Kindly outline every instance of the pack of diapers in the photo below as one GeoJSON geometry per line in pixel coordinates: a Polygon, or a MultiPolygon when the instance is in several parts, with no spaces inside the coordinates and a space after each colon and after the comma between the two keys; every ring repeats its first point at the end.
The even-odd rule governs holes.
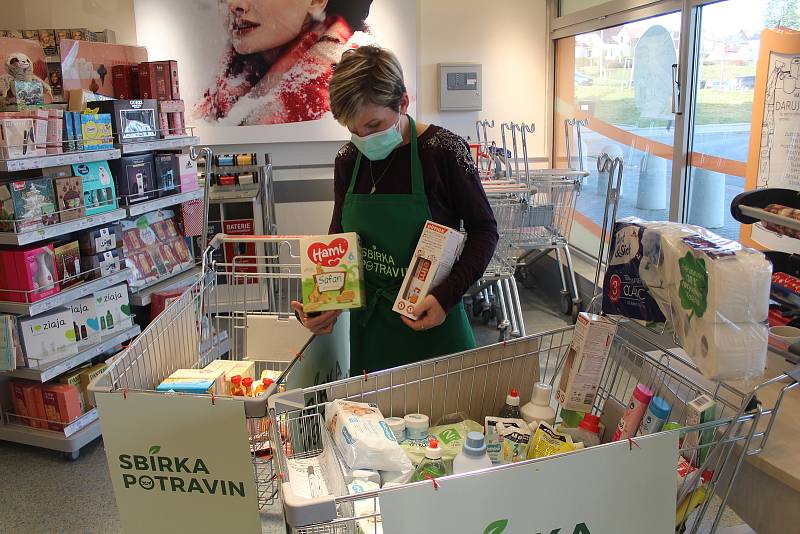
{"type": "Polygon", "coordinates": [[[394,434],[385,421],[379,409],[374,405],[343,400],[334,400],[326,405],[325,417],[328,429],[338,450],[347,466],[352,469],[363,469],[381,471],[406,471],[414,469],[410,461],[396,440],[394,434]]]}

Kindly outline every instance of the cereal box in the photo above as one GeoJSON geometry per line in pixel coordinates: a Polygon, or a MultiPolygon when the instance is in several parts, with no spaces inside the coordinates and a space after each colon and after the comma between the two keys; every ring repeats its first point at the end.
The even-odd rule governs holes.
{"type": "Polygon", "coordinates": [[[321,236],[308,236],[301,239],[300,244],[302,287],[304,310],[310,312],[360,308],[365,304],[363,271],[360,244],[358,236],[355,232],[321,236]]]}

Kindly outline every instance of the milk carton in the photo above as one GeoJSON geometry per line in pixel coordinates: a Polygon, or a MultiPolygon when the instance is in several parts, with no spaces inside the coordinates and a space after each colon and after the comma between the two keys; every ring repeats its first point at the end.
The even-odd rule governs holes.
{"type": "Polygon", "coordinates": [[[307,236],[300,240],[302,291],[304,310],[309,313],[333,310],[361,308],[365,303],[362,259],[359,239],[357,233],[348,233],[320,236],[307,236]]]}
{"type": "Polygon", "coordinates": [[[419,317],[414,312],[415,306],[424,299],[432,288],[440,284],[449,274],[452,267],[459,255],[465,238],[464,234],[448,227],[430,221],[426,221],[402,285],[394,303],[393,311],[415,320],[419,317]]]}

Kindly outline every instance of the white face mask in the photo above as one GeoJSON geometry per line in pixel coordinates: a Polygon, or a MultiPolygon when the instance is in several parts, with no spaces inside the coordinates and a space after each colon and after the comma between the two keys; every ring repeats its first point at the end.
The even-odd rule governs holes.
{"type": "Polygon", "coordinates": [[[398,117],[398,121],[393,125],[384,130],[363,137],[356,134],[351,134],[351,140],[358,150],[365,156],[372,161],[384,160],[395,149],[402,144],[403,139],[400,127],[400,117],[398,117]]]}

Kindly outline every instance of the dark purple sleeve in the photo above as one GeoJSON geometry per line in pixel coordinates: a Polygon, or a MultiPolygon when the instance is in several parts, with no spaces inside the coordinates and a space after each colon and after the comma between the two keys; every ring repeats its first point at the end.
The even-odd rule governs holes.
{"type": "Polygon", "coordinates": [[[495,250],[498,240],[497,224],[492,210],[488,202],[467,144],[462,140],[455,149],[445,148],[444,153],[445,162],[442,171],[442,178],[446,184],[448,200],[455,214],[462,220],[467,237],[460,257],[454,265],[449,276],[431,292],[446,312],[459,302],[472,284],[481,278],[495,250]]]}
{"type": "Polygon", "coordinates": [[[344,183],[346,174],[342,170],[342,164],[341,157],[337,157],[334,166],[334,204],[332,216],[329,228],[329,234],[337,234],[343,232],[342,223],[342,212],[346,191],[347,184],[344,183]]]}

